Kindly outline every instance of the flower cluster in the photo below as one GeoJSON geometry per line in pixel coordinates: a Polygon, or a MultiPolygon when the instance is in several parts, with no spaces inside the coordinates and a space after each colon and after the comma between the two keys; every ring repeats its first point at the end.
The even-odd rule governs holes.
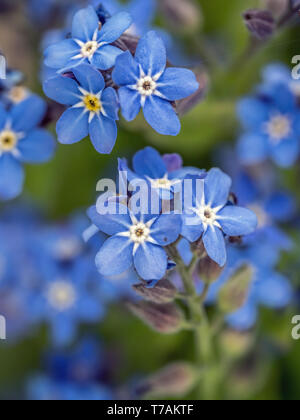
{"type": "Polygon", "coordinates": [[[198,88],[196,77],[190,70],[168,67],[166,49],[161,38],[153,31],[146,33],[137,43],[134,56],[121,40],[124,33],[132,24],[132,20],[128,12],[120,12],[110,17],[105,16],[91,6],[78,11],[73,18],[71,38],[50,45],[45,52],[45,65],[60,74],[44,82],[44,90],[47,96],[61,104],[70,107],[63,115],[57,125],[58,140],[65,145],[77,142],[89,135],[96,150],[100,153],[109,154],[113,149],[117,136],[116,122],[120,104],[123,116],[128,121],[134,121],[142,107],[146,121],[158,132],[167,135],[177,135],[180,130],[180,122],[176,113],[175,101],[181,100],[195,93],[198,88]]]}
{"type": "MultiPolygon", "coordinates": [[[[158,280],[163,278],[168,268],[168,256],[165,248],[177,241],[181,235],[186,238],[192,243],[202,241],[208,256],[222,267],[226,262],[226,252],[225,237],[246,235],[251,233],[256,229],[257,219],[253,212],[245,208],[238,207],[229,201],[231,182],[230,178],[218,169],[212,169],[208,173],[192,168],[181,168],[182,160],[178,155],[168,155],[161,157],[153,148],[147,148],[136,154],[133,160],[135,172],[130,172],[130,177],[134,182],[139,177],[147,178],[151,191],[159,192],[158,196],[161,202],[159,214],[154,214],[142,208],[138,211],[131,206],[132,198],[118,203],[115,213],[101,214],[96,206],[89,209],[89,216],[95,226],[102,232],[109,236],[101,248],[96,258],[96,264],[100,273],[107,276],[120,274],[133,265],[143,280],[158,280]],[[191,204],[175,211],[165,211],[168,193],[170,202],[174,200],[173,187],[188,180],[192,175],[204,184],[200,192],[193,182],[188,192],[192,198],[191,204]],[[147,161],[147,168],[142,164],[147,161]],[[169,174],[168,165],[171,170],[169,174]]],[[[120,161],[122,169],[127,167],[126,161],[120,161]]]]}

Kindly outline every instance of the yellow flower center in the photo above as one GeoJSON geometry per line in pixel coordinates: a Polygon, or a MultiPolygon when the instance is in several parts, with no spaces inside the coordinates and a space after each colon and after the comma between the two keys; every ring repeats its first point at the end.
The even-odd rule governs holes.
{"type": "Polygon", "coordinates": [[[3,151],[10,151],[14,149],[17,143],[17,137],[15,133],[13,131],[9,130],[5,130],[0,133],[0,149],[3,151]]]}
{"type": "Polygon", "coordinates": [[[284,115],[277,115],[273,117],[272,117],[268,123],[267,124],[267,132],[273,141],[278,142],[287,137],[289,134],[291,130],[291,123],[288,117],[284,115]]]}
{"type": "Polygon", "coordinates": [[[101,102],[97,96],[90,94],[89,94],[85,96],[83,100],[85,107],[91,112],[92,112],[96,113],[100,111],[102,107],[101,102]]]}

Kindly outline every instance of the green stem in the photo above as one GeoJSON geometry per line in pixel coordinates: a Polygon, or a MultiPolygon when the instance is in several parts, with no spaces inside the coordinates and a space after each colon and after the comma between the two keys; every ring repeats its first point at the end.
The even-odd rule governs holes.
{"type": "Polygon", "coordinates": [[[188,325],[194,331],[196,354],[196,358],[198,370],[202,372],[201,380],[199,384],[199,396],[205,400],[216,400],[222,378],[219,364],[216,359],[212,340],[213,336],[211,327],[207,315],[204,304],[206,294],[208,290],[208,285],[200,296],[198,295],[191,272],[191,268],[195,263],[194,258],[189,268],[184,264],[177,250],[176,245],[169,247],[169,255],[173,258],[177,265],[177,269],[181,277],[184,288],[184,293],[180,295],[182,299],[184,297],[188,306],[190,317],[188,325]]]}

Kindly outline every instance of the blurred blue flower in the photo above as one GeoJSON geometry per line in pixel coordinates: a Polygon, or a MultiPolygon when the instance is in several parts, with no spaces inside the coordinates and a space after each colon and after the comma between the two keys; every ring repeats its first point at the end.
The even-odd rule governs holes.
{"type": "Polygon", "coordinates": [[[105,242],[96,257],[96,265],[101,275],[108,276],[114,276],[123,273],[133,265],[142,279],[147,280],[155,280],[160,279],[165,275],[168,264],[168,258],[166,252],[163,247],[168,245],[176,241],[180,233],[181,225],[181,219],[180,215],[172,214],[166,214],[156,217],[152,215],[136,215],[129,211],[127,207],[120,204],[118,206],[118,214],[114,215],[109,214],[103,215],[99,215],[95,206],[89,209],[88,214],[93,223],[103,232],[110,236],[105,242]]]}
{"type": "Polygon", "coordinates": [[[45,322],[50,324],[54,344],[59,345],[67,345],[74,339],[77,328],[81,323],[93,323],[99,321],[103,315],[104,309],[97,297],[94,296],[95,283],[100,280],[93,276],[94,271],[91,270],[91,264],[89,259],[80,258],[71,267],[67,272],[58,268],[50,262],[44,267],[40,284],[38,288],[34,290],[28,300],[29,305],[32,318],[36,323],[45,322]]]}
{"type": "Polygon", "coordinates": [[[213,169],[208,172],[207,176],[204,180],[204,185],[202,191],[193,190],[193,203],[191,208],[184,208],[182,235],[192,243],[202,238],[203,243],[209,257],[222,267],[226,262],[226,248],[224,235],[233,236],[238,236],[250,234],[254,231],[257,225],[257,219],[254,213],[247,209],[233,205],[228,202],[232,182],[231,178],[218,169],[213,169]]]}
{"type": "Polygon", "coordinates": [[[256,215],[258,219],[258,226],[255,232],[245,238],[245,242],[254,244],[259,242],[263,239],[264,241],[269,240],[270,246],[279,252],[282,250],[288,250],[292,247],[292,242],[290,238],[278,225],[280,223],[288,223],[292,218],[295,213],[296,207],[295,201],[291,195],[282,190],[273,190],[270,183],[266,192],[262,187],[262,183],[259,178],[255,179],[248,173],[244,170],[240,170],[235,176],[232,190],[236,195],[240,204],[252,210],[256,215]]]}
{"type": "Polygon", "coordinates": [[[173,68],[166,68],[166,49],[161,39],[155,32],[150,31],[139,41],[134,59],[129,51],[126,51],[117,58],[115,67],[113,71],[113,80],[120,87],[119,92],[119,97],[123,115],[126,120],[130,121],[134,120],[142,107],[146,121],[159,133],[166,135],[177,135],[180,131],[180,122],[173,107],[171,102],[185,98],[192,94],[199,88],[194,73],[187,69],[173,68]]]}
{"type": "Polygon", "coordinates": [[[38,127],[45,115],[46,111],[46,104],[42,99],[35,95],[31,95],[29,98],[15,105],[8,112],[0,102],[0,199],[5,200],[12,199],[21,193],[23,187],[24,177],[24,173],[22,163],[41,163],[49,161],[54,154],[55,146],[55,142],[52,136],[45,130],[38,127]]]}
{"type": "Polygon", "coordinates": [[[296,162],[299,156],[300,145],[299,141],[300,131],[300,127],[299,122],[300,114],[296,99],[290,88],[284,83],[272,83],[260,88],[259,94],[255,97],[244,98],[239,102],[237,110],[240,120],[246,131],[239,139],[238,148],[238,154],[243,164],[253,165],[264,161],[270,157],[277,165],[284,167],[290,167],[296,162]]]}
{"type": "Polygon", "coordinates": [[[45,365],[46,373],[33,376],[27,381],[27,396],[31,400],[107,400],[112,398],[112,392],[105,386],[99,382],[99,377],[104,363],[102,350],[97,341],[89,337],[83,339],[74,350],[66,352],[51,352],[47,355],[45,365]]]}
{"type": "Polygon", "coordinates": [[[105,387],[95,384],[87,384],[83,385],[70,382],[62,382],[56,381],[46,376],[40,376],[32,377],[28,384],[28,399],[35,401],[92,401],[111,400],[112,396],[109,390],[105,387]]]}
{"type": "Polygon", "coordinates": [[[257,319],[259,305],[261,305],[275,309],[280,309],[288,305],[291,300],[293,295],[291,286],[287,278],[277,272],[274,268],[278,260],[278,253],[270,247],[268,240],[262,240],[249,246],[239,248],[231,246],[228,251],[228,262],[218,281],[212,284],[208,293],[207,302],[209,304],[213,303],[216,299],[221,288],[236,271],[245,264],[250,265],[253,269],[253,277],[251,281],[246,302],[240,309],[232,313],[227,316],[227,321],[230,326],[238,330],[245,330],[253,327],[257,319]]]}
{"type": "Polygon", "coordinates": [[[122,12],[109,19],[103,26],[99,28],[99,19],[93,7],[89,7],[79,10],[75,15],[73,19],[72,30],[72,37],[56,44],[49,46],[45,52],[45,64],[49,67],[54,68],[63,72],[83,63],[91,64],[97,68],[103,70],[107,70],[114,66],[116,58],[122,51],[111,44],[118,39],[131,24],[132,22],[130,15],[126,12],[122,12]]]}
{"type": "Polygon", "coordinates": [[[118,119],[118,100],[114,89],[109,87],[105,89],[105,84],[102,74],[91,66],[86,64],[82,64],[73,69],[76,80],[69,77],[59,75],[44,82],[44,90],[47,96],[61,104],[71,106],[68,110],[65,111],[57,123],[56,128],[59,142],[66,144],[72,144],[80,141],[89,135],[94,146],[98,152],[107,154],[111,153],[116,141],[117,135],[117,126],[115,121],[118,119]]]}

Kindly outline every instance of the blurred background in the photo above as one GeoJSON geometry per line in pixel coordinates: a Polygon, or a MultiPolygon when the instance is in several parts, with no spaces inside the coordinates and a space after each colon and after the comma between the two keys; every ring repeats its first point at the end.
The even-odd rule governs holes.
{"type": "MultiPolygon", "coordinates": [[[[8,203],[0,203],[0,251],[10,249],[13,262],[4,276],[1,263],[0,288],[2,276],[7,283],[4,291],[0,292],[0,313],[7,316],[9,337],[6,341],[0,341],[0,399],[60,399],[90,399],[139,398],[154,380],[142,381],[166,365],[176,361],[192,361],[194,356],[193,339],[189,331],[171,335],[162,335],[151,330],[129,312],[124,302],[131,298],[131,284],[137,281],[133,273],[127,273],[124,279],[114,279],[113,287],[94,272],[93,259],[102,237],[87,246],[81,243],[81,233],[90,225],[85,216],[86,209],[95,202],[97,180],[116,174],[118,157],[131,158],[136,151],[150,144],[162,153],[180,153],[185,165],[208,169],[216,165],[226,170],[225,158],[229,148],[234,148],[241,128],[236,114],[236,103],[242,96],[250,94],[261,80],[262,69],[270,63],[279,62],[291,67],[291,58],[300,53],[300,20],[298,16],[257,49],[248,47],[250,36],[242,17],[246,9],[270,7],[280,12],[281,1],[255,0],[170,1],[159,0],[152,20],[148,25],[159,29],[167,39],[170,62],[195,69],[203,85],[203,99],[182,117],[182,131],[177,137],[160,136],[146,125],[142,116],[130,125],[121,118],[117,143],[112,154],[108,156],[98,155],[88,140],[70,146],[58,145],[55,157],[46,165],[26,167],[26,182],[22,196],[8,203]],[[64,283],[65,276],[83,275],[74,281],[85,297],[80,313],[72,313],[66,325],[57,316],[42,308],[40,285],[30,297],[28,290],[45,272],[46,283],[49,272],[59,272],[60,284],[64,283]],[[98,306],[88,314],[82,314],[86,304],[98,306]],[[63,334],[70,336],[69,343],[60,343],[63,334]],[[21,279],[22,286],[11,287],[21,279]],[[34,315],[28,314],[28,301],[34,315]]],[[[300,312],[300,219],[296,214],[292,223],[282,227],[292,240],[292,246],[281,254],[278,267],[292,283],[295,296],[289,306],[278,311],[262,308],[255,327],[242,333],[226,330],[222,338],[225,352],[237,359],[236,368],[229,370],[218,398],[287,400],[300,398],[300,342],[291,339],[292,316],[300,312]]],[[[7,59],[8,68],[22,71],[26,88],[43,96],[41,84],[43,43],[49,30],[63,28],[73,8],[78,7],[78,1],[66,1],[67,6],[52,9],[49,1],[0,0],[0,49],[7,59]]],[[[300,198],[299,181],[299,164],[289,169],[277,169],[278,183],[293,196],[298,207],[300,198]]],[[[201,398],[197,391],[189,391],[186,398],[201,398]]],[[[55,135],[55,123],[48,126],[55,135]]]]}

